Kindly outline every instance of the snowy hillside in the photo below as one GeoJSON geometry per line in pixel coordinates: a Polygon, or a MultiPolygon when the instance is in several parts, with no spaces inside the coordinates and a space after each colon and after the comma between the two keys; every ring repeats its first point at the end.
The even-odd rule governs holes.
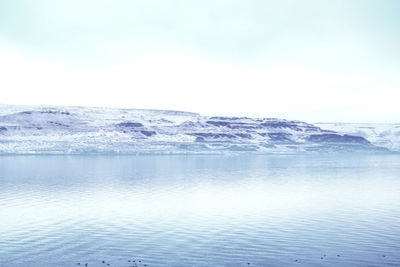
{"type": "Polygon", "coordinates": [[[360,136],[365,138],[369,140],[372,144],[377,146],[384,147],[392,151],[400,151],[400,123],[396,124],[385,124],[381,123],[377,124],[369,123],[319,123],[314,125],[316,125],[322,128],[331,130],[336,131],[347,134],[360,136]]]}
{"type": "MultiPolygon", "coordinates": [[[[72,107],[44,107],[0,105],[0,153],[145,153],[236,153],[246,151],[258,153],[290,153],[324,151],[324,152],[359,151],[377,152],[387,150],[378,146],[384,146],[390,149],[398,149],[398,134],[396,144],[390,146],[374,137],[370,141],[370,132],[361,133],[349,131],[336,130],[326,124],[328,131],[314,125],[299,121],[289,121],[280,119],[235,117],[207,117],[194,113],[174,111],[72,107]],[[352,134],[343,134],[348,132],[352,134]]],[[[398,133],[399,128],[390,130],[398,133]]]]}

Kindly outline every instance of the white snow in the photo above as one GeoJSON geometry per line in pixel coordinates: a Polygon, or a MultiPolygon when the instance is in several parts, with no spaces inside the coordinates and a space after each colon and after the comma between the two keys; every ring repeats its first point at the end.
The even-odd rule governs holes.
{"type": "Polygon", "coordinates": [[[316,123],[316,125],[322,128],[348,134],[354,135],[361,136],[365,138],[370,141],[374,145],[387,148],[393,151],[400,151],[400,123],[395,124],[375,123],[316,123]]]}
{"type": "Polygon", "coordinates": [[[176,153],[237,153],[245,151],[255,153],[293,153],[315,151],[348,151],[364,149],[371,151],[379,150],[375,146],[384,147],[394,151],[400,151],[400,125],[319,124],[314,125],[299,121],[289,121],[281,119],[210,117],[188,112],[157,110],[122,109],[84,107],[27,106],[0,105],[0,153],[58,153],[161,153],[165,154],[176,153]],[[344,133],[363,137],[366,139],[349,136],[343,136],[344,133]],[[365,139],[369,140],[374,146],[370,145],[365,139]]]}

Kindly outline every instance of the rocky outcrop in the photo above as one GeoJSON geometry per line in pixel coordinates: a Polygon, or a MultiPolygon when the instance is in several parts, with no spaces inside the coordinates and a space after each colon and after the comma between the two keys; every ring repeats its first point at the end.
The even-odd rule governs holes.
{"type": "Polygon", "coordinates": [[[0,105],[0,153],[181,153],[239,153],[243,152],[260,153],[359,152],[381,152],[386,150],[373,144],[364,137],[327,130],[305,122],[271,118],[227,117],[208,117],[193,113],[177,111],[148,110],[70,107],[24,107],[0,105]]]}

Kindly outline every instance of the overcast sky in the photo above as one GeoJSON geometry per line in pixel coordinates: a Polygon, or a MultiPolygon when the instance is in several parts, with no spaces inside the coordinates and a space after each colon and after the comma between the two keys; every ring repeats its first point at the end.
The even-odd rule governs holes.
{"type": "Polygon", "coordinates": [[[400,0],[351,0],[255,1],[249,0],[237,1],[141,0],[1,0],[0,5],[0,104],[65,105],[102,106],[110,107],[168,109],[198,112],[204,115],[224,115],[289,118],[308,121],[387,122],[400,122],[400,0]]]}

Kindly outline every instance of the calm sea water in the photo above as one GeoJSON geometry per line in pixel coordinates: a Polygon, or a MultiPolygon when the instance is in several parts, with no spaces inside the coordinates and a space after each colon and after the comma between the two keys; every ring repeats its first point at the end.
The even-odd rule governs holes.
{"type": "Polygon", "coordinates": [[[0,156],[0,266],[76,266],[78,262],[82,266],[139,266],[400,266],[400,156],[390,155],[351,156],[0,156]]]}

